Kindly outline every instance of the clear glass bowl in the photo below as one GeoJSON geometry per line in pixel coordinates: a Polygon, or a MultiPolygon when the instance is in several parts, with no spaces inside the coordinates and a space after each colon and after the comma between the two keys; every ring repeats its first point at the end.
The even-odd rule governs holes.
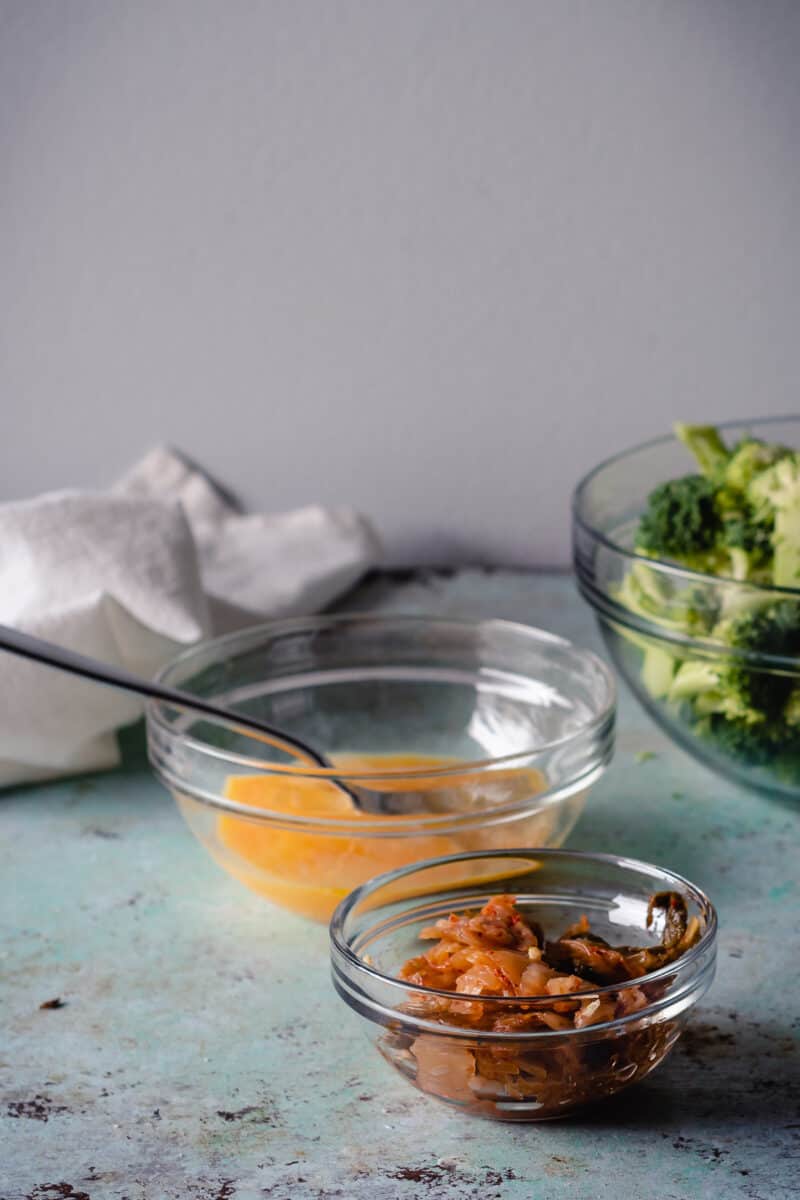
{"type": "MultiPolygon", "coordinates": [[[[796,749],[760,755],[743,749],[727,733],[723,720],[702,721],[692,706],[670,696],[672,680],[681,664],[691,657],[721,668],[733,661],[781,686],[785,680],[800,682],[800,659],[759,653],[736,654],[712,636],[711,630],[721,616],[787,598],[800,602],[800,590],[750,584],[691,571],[664,560],[635,554],[633,547],[639,520],[651,491],[661,482],[693,471],[685,447],[671,435],[638,446],[601,464],[579,483],[573,500],[573,557],[579,588],[594,610],[614,664],[643,706],[670,737],[715,771],[757,790],[800,796],[800,736],[796,749]],[[652,604],[652,619],[620,600],[621,584],[633,572],[642,610],[652,604]],[[691,637],[685,634],[687,609],[691,611],[697,632],[691,637]]],[[[730,445],[747,434],[769,441],[800,447],[800,418],[779,418],[731,423],[720,426],[730,445]]]]}
{"type": "MultiPolygon", "coordinates": [[[[578,1107],[612,1095],[649,1074],[664,1059],[688,1021],[689,1010],[708,989],[715,973],[717,915],[705,895],[685,879],[661,868],[615,856],[535,848],[506,850],[441,858],[389,873],[359,888],[337,907],[330,926],[332,972],[337,993],[364,1020],[366,1033],[384,1058],[415,1087],[468,1113],[501,1120],[531,1121],[563,1116],[578,1107]],[[647,945],[657,940],[647,926],[648,899],[659,891],[677,891],[702,926],[700,941],[674,962],[628,983],[593,988],[588,982],[582,998],[611,999],[624,1016],[580,1028],[553,1031],[545,1025],[535,1031],[478,1033],[468,1027],[424,1016],[438,996],[463,1002],[464,996],[412,985],[396,977],[403,964],[432,944],[418,940],[421,929],[452,913],[475,912],[494,894],[513,894],[522,913],[541,924],[546,935],[556,935],[586,914],[592,931],[614,944],[647,945]],[[635,988],[640,1008],[625,1002],[635,988]]],[[[547,996],[525,1001],[528,1011],[557,1012],[564,997],[547,996]]],[[[520,998],[479,997],[493,1014],[519,1008],[520,998]]]]}
{"type": "Polygon", "coordinates": [[[612,753],[615,704],[614,674],[594,655],[542,630],[505,622],[360,615],[315,617],[275,622],[191,648],[161,674],[163,681],[260,717],[308,742],[339,766],[335,771],[311,768],[244,735],[153,702],[147,711],[148,749],[155,771],[172,793],[191,829],[220,865],[252,889],[294,911],[324,921],[350,890],[380,872],[442,854],[520,844],[561,845],[580,814],[587,792],[606,767],[612,753]],[[388,793],[417,793],[420,815],[392,817],[356,813],[331,780],[369,785],[388,793]],[[441,811],[444,792],[451,811],[441,811]]]}

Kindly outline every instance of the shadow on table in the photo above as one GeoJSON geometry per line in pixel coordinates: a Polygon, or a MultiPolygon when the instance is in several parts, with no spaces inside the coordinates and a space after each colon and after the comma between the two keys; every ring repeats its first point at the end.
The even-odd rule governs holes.
{"type": "Polygon", "coordinates": [[[698,1134],[725,1126],[726,1130],[746,1131],[751,1137],[768,1129],[772,1137],[788,1141],[800,1134],[800,1049],[796,1031],[788,1025],[764,1028],[753,1022],[734,1022],[721,1027],[713,1023],[692,1022],[665,1063],[645,1081],[611,1099],[574,1116],[572,1124],[593,1129],[645,1126],[669,1133],[691,1126],[698,1134]]]}
{"type": "Polygon", "coordinates": [[[629,855],[638,859],[664,865],[692,880],[698,881],[708,876],[709,860],[713,855],[712,842],[719,840],[714,831],[696,821],[691,835],[687,836],[687,816],[685,808],[666,800],[656,813],[645,795],[642,801],[617,806],[604,802],[603,796],[590,796],[586,809],[568,839],[569,847],[619,855],[629,855]]]}

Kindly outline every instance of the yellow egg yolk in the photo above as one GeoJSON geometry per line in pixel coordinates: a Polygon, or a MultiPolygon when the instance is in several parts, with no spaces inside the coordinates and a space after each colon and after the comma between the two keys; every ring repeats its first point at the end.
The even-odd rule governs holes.
{"type": "MultiPolygon", "coordinates": [[[[262,820],[225,813],[217,817],[220,848],[215,854],[221,864],[247,886],[294,912],[322,921],[328,920],[336,904],[355,887],[378,874],[425,859],[483,847],[493,840],[481,831],[380,837],[360,835],[351,828],[337,832],[279,829],[262,820]]],[[[531,768],[483,772],[451,772],[457,761],[414,755],[383,755],[379,756],[338,756],[335,763],[343,775],[355,770],[386,771],[386,777],[372,777],[364,784],[377,791],[463,791],[466,808],[540,793],[546,785],[542,775],[531,768]],[[450,769],[447,775],[396,778],[399,772],[450,769]]],[[[224,795],[242,806],[295,816],[318,817],[358,824],[386,823],[387,828],[415,822],[418,815],[383,817],[357,811],[346,794],[327,780],[275,774],[228,777],[224,795]]]]}

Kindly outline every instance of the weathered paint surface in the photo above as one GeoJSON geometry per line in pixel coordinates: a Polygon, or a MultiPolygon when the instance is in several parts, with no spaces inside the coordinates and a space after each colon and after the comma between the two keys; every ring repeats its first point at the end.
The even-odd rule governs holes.
{"type": "MultiPolygon", "coordinates": [[[[220,873],[184,828],[171,800],[148,775],[139,733],[129,739],[126,767],[118,772],[7,793],[0,800],[2,844],[2,981],[0,1195],[5,1200],[234,1200],[328,1200],[470,1200],[606,1200],[784,1200],[800,1189],[800,1054],[798,1050],[798,812],[787,804],[753,796],[715,778],[668,744],[625,693],[621,695],[618,755],[569,841],[576,847],[625,852],[673,867],[705,887],[719,907],[722,924],[718,977],[689,1031],[660,1072],[615,1101],[563,1123],[514,1127],[469,1120],[415,1093],[380,1060],[330,988],[326,930],[273,909],[220,873]],[[59,996],[64,1007],[39,1008],[59,996]]],[[[598,644],[590,617],[566,578],[531,574],[463,572],[457,576],[366,584],[347,606],[505,616],[544,625],[586,644],[598,644]]]]}

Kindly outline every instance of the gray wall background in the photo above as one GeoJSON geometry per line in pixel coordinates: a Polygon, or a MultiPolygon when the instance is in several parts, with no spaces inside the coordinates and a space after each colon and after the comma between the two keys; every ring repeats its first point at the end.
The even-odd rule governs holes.
{"type": "Polygon", "coordinates": [[[792,0],[232,0],[0,0],[0,499],[63,486],[102,486],[157,440],[173,442],[235,488],[248,505],[277,510],[314,500],[355,503],[377,521],[393,560],[565,563],[568,553],[568,497],[574,478],[610,451],[662,430],[672,421],[797,411],[800,355],[798,216],[800,212],[800,5],[792,0]]]}

